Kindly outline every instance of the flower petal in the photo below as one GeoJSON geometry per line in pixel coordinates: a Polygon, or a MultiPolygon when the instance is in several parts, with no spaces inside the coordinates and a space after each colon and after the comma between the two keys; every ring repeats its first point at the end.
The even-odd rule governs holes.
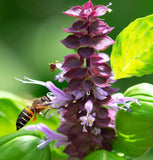
{"type": "Polygon", "coordinates": [[[83,45],[89,45],[91,41],[91,39],[90,35],[85,35],[81,37],[80,40],[80,44],[83,45]]]}
{"type": "Polygon", "coordinates": [[[115,110],[109,109],[108,112],[108,114],[111,119],[109,126],[110,127],[115,128],[115,120],[117,112],[117,110],[115,110]]]}
{"type": "Polygon", "coordinates": [[[101,87],[105,87],[108,86],[107,78],[99,76],[92,76],[93,83],[97,86],[101,87]]]}
{"type": "Polygon", "coordinates": [[[104,35],[105,33],[105,35],[112,31],[114,28],[115,27],[111,27],[107,26],[103,32],[104,35]]]}
{"type": "Polygon", "coordinates": [[[103,87],[104,91],[105,91],[109,94],[111,94],[116,92],[120,89],[113,88],[109,86],[104,88],[103,87]]]}
{"type": "Polygon", "coordinates": [[[82,84],[83,89],[87,91],[90,91],[92,89],[93,85],[92,81],[88,80],[84,80],[82,84]]]}
{"type": "Polygon", "coordinates": [[[104,119],[96,118],[95,123],[96,121],[96,124],[100,127],[104,127],[102,128],[108,127],[108,126],[110,122],[110,118],[108,117],[104,119]]]}
{"type": "Polygon", "coordinates": [[[80,14],[83,10],[83,8],[79,6],[74,6],[76,7],[73,7],[70,9],[64,12],[63,13],[67,15],[75,17],[79,17],[80,14]]]}
{"type": "Polygon", "coordinates": [[[90,57],[94,52],[94,49],[90,47],[82,47],[78,49],[78,54],[83,57],[86,58],[90,57]]]}
{"type": "Polygon", "coordinates": [[[119,109],[119,108],[124,110],[128,110],[129,112],[133,111],[130,109],[130,105],[135,102],[137,105],[140,105],[139,101],[137,99],[130,97],[124,97],[123,94],[119,93],[112,95],[112,100],[106,105],[109,107],[115,109],[119,109]]]}
{"type": "Polygon", "coordinates": [[[90,100],[88,100],[85,104],[85,106],[84,106],[87,112],[87,113],[91,113],[93,108],[93,102],[90,100]]]}
{"type": "Polygon", "coordinates": [[[85,95],[86,92],[84,90],[78,89],[74,91],[73,94],[75,96],[75,100],[77,100],[81,98],[85,95]]]}
{"type": "Polygon", "coordinates": [[[108,113],[110,113],[107,111],[109,110],[104,107],[99,107],[99,108],[96,112],[96,116],[101,119],[104,119],[108,117],[108,113]]]}
{"type": "Polygon", "coordinates": [[[75,68],[77,69],[72,69],[63,75],[66,77],[71,78],[80,78],[84,77],[87,73],[88,69],[87,71],[87,68],[75,68]]]}
{"type": "Polygon", "coordinates": [[[91,1],[91,0],[88,1],[88,2],[83,5],[84,9],[90,9],[88,8],[94,9],[94,7],[91,1]]]}
{"type": "Polygon", "coordinates": [[[78,48],[80,45],[80,40],[78,36],[74,35],[69,35],[68,37],[61,41],[61,43],[63,43],[67,48],[74,49],[78,48]]]}
{"type": "Polygon", "coordinates": [[[64,61],[62,67],[75,68],[80,67],[83,63],[83,61],[79,59],[81,58],[76,54],[72,54],[64,57],[64,61]]]}
{"type": "Polygon", "coordinates": [[[101,35],[97,35],[99,36],[95,36],[92,38],[92,42],[91,43],[94,48],[99,51],[99,50],[103,50],[107,49],[110,45],[114,44],[116,42],[114,40],[107,36],[101,35]]]}
{"type": "Polygon", "coordinates": [[[96,65],[95,66],[102,64],[100,63],[108,62],[110,59],[108,55],[104,53],[99,53],[95,54],[92,54],[91,59],[91,61],[90,61],[92,65],[96,65]]]}
{"type": "Polygon", "coordinates": [[[84,20],[79,20],[81,19],[77,20],[72,24],[73,29],[77,30],[81,30],[85,28],[87,26],[87,22],[84,20]]]}
{"type": "Polygon", "coordinates": [[[108,93],[101,88],[100,87],[96,87],[94,90],[94,95],[96,99],[103,100],[107,98],[108,94],[108,93]]]}
{"type": "Polygon", "coordinates": [[[108,26],[105,22],[101,21],[96,21],[92,23],[90,27],[92,33],[97,34],[95,35],[99,34],[103,33],[103,32],[107,27],[108,26]]]}
{"type": "Polygon", "coordinates": [[[88,22],[84,20],[77,20],[72,24],[73,25],[68,28],[67,29],[63,28],[64,31],[69,33],[73,33],[77,35],[81,35],[79,36],[87,34],[86,33],[86,29],[88,22]]]}
{"type": "Polygon", "coordinates": [[[66,92],[71,92],[77,89],[81,86],[82,82],[82,79],[73,79],[69,82],[68,87],[68,91],[66,92]]]}
{"type": "Polygon", "coordinates": [[[42,132],[49,137],[53,137],[59,134],[56,133],[51,130],[49,130],[51,129],[42,123],[40,123],[36,125],[32,125],[26,126],[27,131],[28,130],[38,130],[42,132]]]}
{"type": "Polygon", "coordinates": [[[86,17],[88,20],[88,16],[92,14],[93,14],[94,10],[93,11],[94,7],[91,1],[90,0],[85,4],[83,5],[84,9],[84,11],[81,15],[83,16],[81,17],[86,17]]]}
{"type": "MultiPolygon", "coordinates": [[[[24,81],[17,78],[14,78],[17,80],[23,82],[21,83],[36,84],[41,85],[46,87],[55,95],[60,96],[60,99],[62,96],[63,100],[67,101],[72,99],[71,95],[68,94],[63,91],[55,86],[51,81],[44,82],[36,80],[31,79],[26,77],[23,78],[29,81],[24,81]]],[[[52,101],[52,98],[51,99],[52,101]]]]}
{"type": "Polygon", "coordinates": [[[31,130],[36,129],[42,132],[46,135],[47,135],[47,138],[49,139],[45,140],[44,139],[40,142],[43,143],[38,146],[40,150],[42,148],[43,148],[50,142],[54,140],[56,140],[56,146],[58,147],[65,144],[68,140],[68,137],[64,135],[62,135],[52,131],[52,130],[45,125],[41,123],[40,123],[36,125],[32,125],[26,126],[26,129],[31,130]]]}
{"type": "Polygon", "coordinates": [[[72,33],[80,35],[82,33],[80,31],[76,30],[71,26],[72,27],[66,28],[68,29],[63,28],[62,27],[63,31],[70,33],[72,33]]]}
{"type": "Polygon", "coordinates": [[[111,70],[110,66],[106,63],[102,63],[101,65],[97,66],[97,70],[101,76],[106,77],[110,77],[111,75],[111,70]]]}
{"type": "Polygon", "coordinates": [[[93,141],[97,144],[102,148],[103,146],[103,137],[100,135],[96,135],[92,134],[91,137],[92,141],[93,141]]]}
{"type": "Polygon", "coordinates": [[[94,9],[95,11],[96,12],[94,16],[101,16],[105,14],[108,10],[110,8],[105,7],[107,6],[102,5],[98,5],[97,7],[96,5],[94,9]]]}

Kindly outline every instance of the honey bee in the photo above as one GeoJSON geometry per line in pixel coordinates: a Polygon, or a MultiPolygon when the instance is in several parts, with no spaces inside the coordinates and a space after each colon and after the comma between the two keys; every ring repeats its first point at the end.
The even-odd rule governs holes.
{"type": "Polygon", "coordinates": [[[42,111],[46,109],[49,105],[51,101],[50,100],[47,96],[42,96],[44,97],[37,98],[33,100],[32,105],[33,106],[27,106],[22,110],[17,119],[16,124],[17,130],[18,130],[24,126],[25,126],[26,123],[30,121],[29,120],[33,117],[32,123],[33,122],[36,120],[36,114],[38,114],[42,111]]]}

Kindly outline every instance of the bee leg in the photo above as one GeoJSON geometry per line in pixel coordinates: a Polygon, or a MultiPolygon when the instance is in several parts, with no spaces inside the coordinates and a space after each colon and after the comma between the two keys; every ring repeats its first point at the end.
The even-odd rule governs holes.
{"type": "Polygon", "coordinates": [[[33,123],[36,119],[36,114],[35,114],[33,119],[32,121],[33,123]]]}
{"type": "Polygon", "coordinates": [[[46,119],[50,119],[54,114],[55,113],[49,113],[50,109],[51,110],[55,108],[49,108],[43,113],[47,114],[45,115],[46,119]]]}
{"type": "Polygon", "coordinates": [[[33,123],[36,119],[36,113],[34,111],[34,116],[32,121],[33,123]]]}
{"type": "Polygon", "coordinates": [[[51,113],[49,116],[48,114],[48,112],[45,117],[47,118],[45,119],[49,119],[55,114],[51,113]]]}

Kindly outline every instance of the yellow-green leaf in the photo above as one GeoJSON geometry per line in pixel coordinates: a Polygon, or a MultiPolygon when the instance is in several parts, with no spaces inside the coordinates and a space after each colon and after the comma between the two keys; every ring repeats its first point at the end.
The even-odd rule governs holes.
{"type": "Polygon", "coordinates": [[[150,15],[143,18],[136,19],[135,21],[131,23],[120,33],[116,39],[116,43],[113,45],[113,49],[111,55],[111,63],[115,76],[116,79],[127,78],[127,77],[138,76],[142,76],[146,74],[150,74],[153,73],[153,15],[150,15]]]}

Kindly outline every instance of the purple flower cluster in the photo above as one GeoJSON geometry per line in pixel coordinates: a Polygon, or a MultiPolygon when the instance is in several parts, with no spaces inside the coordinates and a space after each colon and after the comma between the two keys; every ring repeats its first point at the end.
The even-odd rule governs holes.
{"type": "Polygon", "coordinates": [[[68,137],[70,143],[66,146],[65,152],[71,157],[79,157],[81,160],[88,153],[96,148],[107,149],[105,150],[112,151],[112,141],[115,135],[114,122],[112,117],[110,111],[103,106],[108,104],[111,99],[111,94],[118,91],[110,86],[112,76],[112,72],[110,66],[105,62],[109,62],[109,56],[106,54],[98,51],[103,51],[115,42],[109,37],[107,35],[113,28],[109,27],[107,24],[97,17],[104,15],[109,9],[107,6],[101,5],[94,7],[91,1],[89,1],[82,7],[78,6],[74,7],[63,13],[71,16],[78,17],[69,29],[64,29],[64,31],[71,33],[68,37],[61,41],[65,46],[71,49],[77,49],[77,54],[72,54],[65,57],[62,66],[65,70],[64,78],[65,76],[68,81],[68,86],[67,93],[74,95],[72,102],[62,107],[64,109],[63,116],[65,120],[57,130],[68,137]],[[79,99],[75,97],[78,95],[79,99]]]}
{"type": "Polygon", "coordinates": [[[90,0],[82,6],[84,7],[76,6],[63,13],[70,16],[78,17],[69,29],[62,29],[67,32],[72,34],[68,36],[68,37],[61,41],[65,46],[71,49],[77,49],[77,54],[72,54],[65,56],[62,64],[58,63],[55,66],[63,72],[57,75],[55,79],[61,81],[66,80],[68,83],[68,87],[65,91],[58,88],[51,82],[42,82],[25,77],[26,81],[18,80],[24,83],[29,83],[42,85],[48,88],[50,91],[47,95],[51,102],[50,106],[53,108],[59,109],[59,112],[62,116],[62,121],[60,127],[56,130],[63,135],[55,133],[42,124],[28,126],[28,129],[39,129],[47,135],[47,140],[43,140],[39,148],[46,146],[53,139],[57,140],[57,146],[67,144],[64,152],[68,154],[70,158],[83,159],[87,154],[96,149],[104,149],[110,151],[112,150],[112,142],[115,136],[115,128],[114,124],[116,111],[121,108],[131,111],[129,105],[134,102],[138,103],[134,98],[126,98],[121,95],[111,95],[119,90],[111,87],[113,74],[110,67],[106,62],[108,62],[110,57],[106,54],[99,51],[103,51],[116,42],[106,35],[114,28],[109,27],[107,23],[96,17],[103,16],[107,11],[111,11],[108,7],[111,3],[108,6],[100,5],[94,7],[90,0]]]}

